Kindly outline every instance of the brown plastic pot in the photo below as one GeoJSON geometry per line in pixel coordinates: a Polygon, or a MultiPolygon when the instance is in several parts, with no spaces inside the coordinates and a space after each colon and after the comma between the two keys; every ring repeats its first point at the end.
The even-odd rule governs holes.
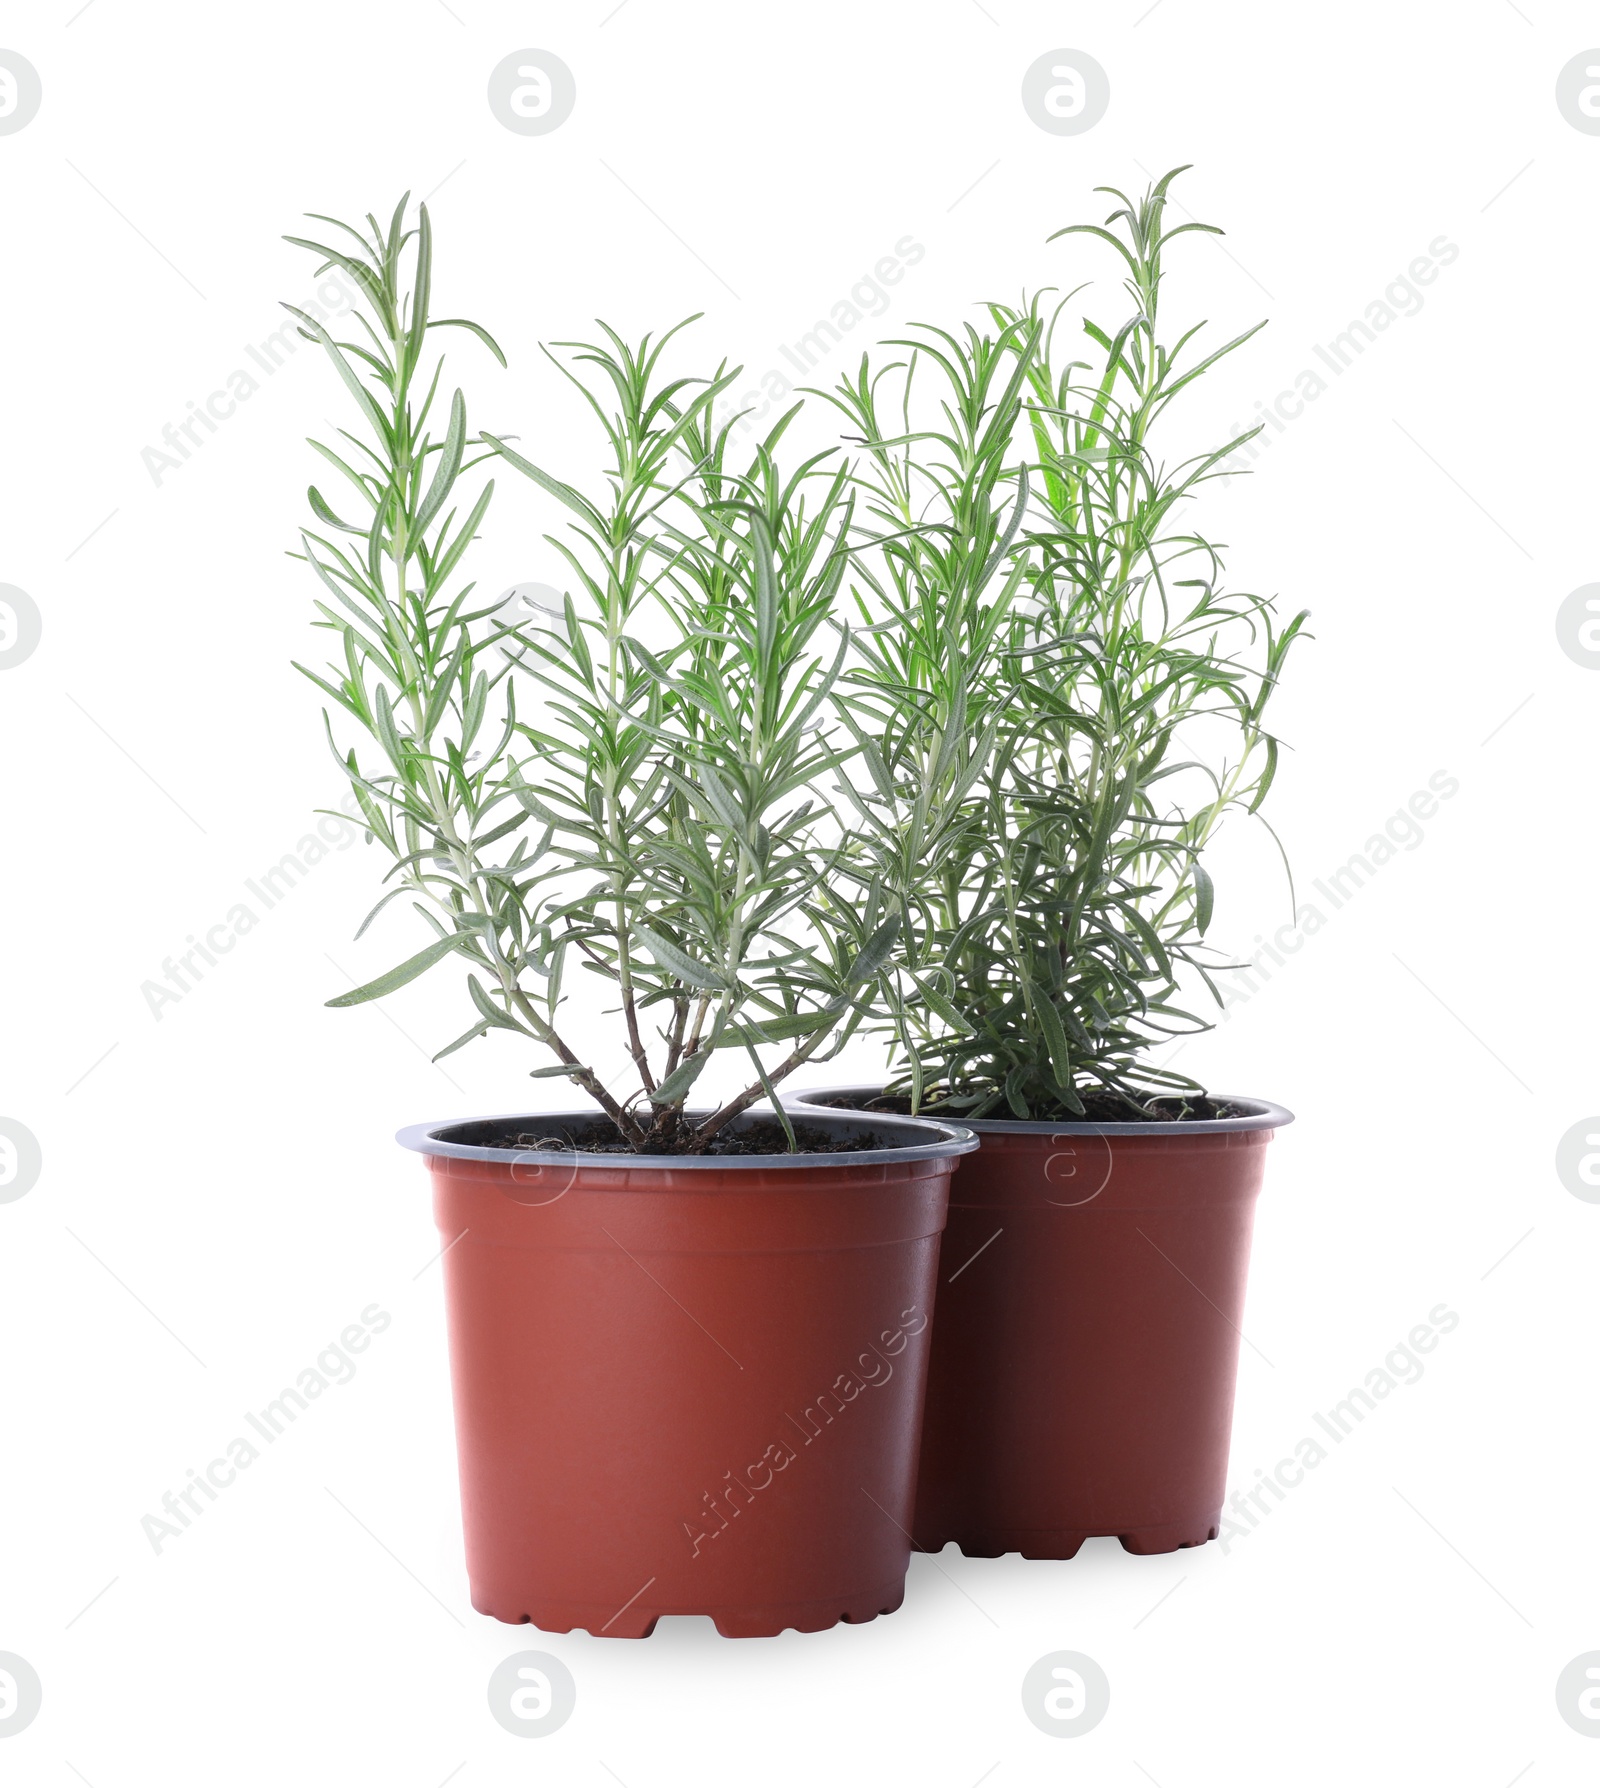
{"type": "MultiPolygon", "coordinates": [[[[1113,1535],[1133,1554],[1159,1553],[1202,1544],[1220,1531],[1254,1207],[1272,1131],[1293,1118],[1276,1104],[1227,1097],[1244,1116],[1167,1124],[970,1121],[983,1146],[963,1167],[945,1232],[914,1531],[917,1548],[936,1552],[952,1539],[969,1555],[1071,1558],[1088,1536],[1113,1535]]],[[[880,1093],[876,1088],[811,1089],[785,1098],[793,1111],[836,1099],[862,1105],[880,1093]]]]}
{"type": "Polygon", "coordinates": [[[398,1138],[428,1159],[442,1238],[467,1563],[474,1607],[503,1621],[612,1636],[646,1637],[662,1614],[708,1614],[725,1636],[816,1630],[893,1611],[903,1600],[939,1243],[953,1168],[978,1142],[962,1127],[901,1118],[818,1112],[806,1119],[844,1139],[881,1144],[858,1152],[710,1157],[604,1156],[498,1146],[520,1132],[554,1137],[592,1114],[500,1118],[416,1126],[398,1138]]]}

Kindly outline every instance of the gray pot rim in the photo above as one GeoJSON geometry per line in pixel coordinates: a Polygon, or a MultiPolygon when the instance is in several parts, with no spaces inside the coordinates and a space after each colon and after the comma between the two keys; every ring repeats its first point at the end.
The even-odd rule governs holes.
{"type": "MultiPolygon", "coordinates": [[[[1248,1108],[1243,1115],[1220,1119],[1199,1119],[1167,1124],[1134,1121],[1036,1120],[962,1118],[959,1124],[979,1134],[1137,1136],[1158,1139],[1271,1130],[1295,1122],[1294,1114],[1284,1107],[1262,1099],[1217,1093],[1207,1097],[1248,1108]]],[[[782,1096],[785,1106],[812,1111],[833,1108],[819,1106],[813,1101],[830,1096],[876,1094],[883,1092],[883,1083],[798,1088],[782,1096]]]]}
{"type": "MultiPolygon", "coordinates": [[[[452,1140],[444,1132],[482,1124],[519,1123],[531,1129],[540,1124],[590,1122],[604,1115],[597,1110],[493,1114],[481,1117],[455,1118],[407,1126],[396,1133],[396,1141],[406,1149],[433,1157],[524,1165],[586,1167],[606,1172],[822,1169],[850,1168],[952,1158],[977,1150],[981,1141],[971,1128],[939,1118],[807,1109],[807,1118],[838,1122],[847,1130],[868,1125],[928,1139],[903,1146],[853,1151],[721,1156],[690,1156],[670,1154],[596,1154],[573,1150],[537,1150],[489,1147],[452,1140]]],[[[752,1119],[770,1118],[770,1113],[759,1107],[747,1115],[752,1119]]]]}

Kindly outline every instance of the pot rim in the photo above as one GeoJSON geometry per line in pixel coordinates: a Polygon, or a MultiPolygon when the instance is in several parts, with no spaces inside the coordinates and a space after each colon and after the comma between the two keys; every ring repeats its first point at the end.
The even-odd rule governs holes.
{"type": "MultiPolygon", "coordinates": [[[[537,1166],[589,1167],[602,1171],[751,1171],[852,1168],[952,1158],[977,1150],[981,1141],[971,1128],[944,1119],[806,1108],[808,1117],[840,1122],[846,1130],[869,1124],[881,1130],[890,1126],[927,1137],[926,1141],[903,1146],[851,1151],[718,1156],[663,1154],[598,1154],[574,1150],[495,1148],[454,1141],[444,1134],[450,1129],[488,1123],[538,1123],[591,1121],[604,1115],[596,1110],[493,1114],[483,1117],[446,1119],[403,1127],[395,1139],[404,1148],[432,1157],[537,1166]]],[[[760,1107],[752,1115],[768,1115],[760,1107]]]]}
{"type": "MultiPolygon", "coordinates": [[[[1219,1119],[1200,1119],[1164,1124],[1137,1121],[1037,1120],[962,1118],[959,1125],[981,1135],[991,1134],[1046,1135],[1062,1134],[1164,1138],[1273,1130],[1295,1122],[1294,1114],[1279,1104],[1256,1098],[1217,1093],[1206,1095],[1215,1100],[1248,1108],[1243,1115],[1219,1119]]],[[[816,1105],[813,1101],[828,1096],[881,1093],[882,1083],[797,1088],[782,1097],[786,1105],[811,1111],[840,1109],[816,1105]]],[[[920,1121],[947,1121],[922,1116],[920,1121]]]]}

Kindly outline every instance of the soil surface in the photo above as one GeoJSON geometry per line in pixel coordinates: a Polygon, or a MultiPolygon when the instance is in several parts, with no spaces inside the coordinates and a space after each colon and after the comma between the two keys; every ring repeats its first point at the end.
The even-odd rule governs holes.
{"type": "MultiPolygon", "coordinates": [[[[1136,1107],[1110,1093],[1091,1091],[1081,1095],[1084,1111],[1079,1115],[1060,1108],[1053,1112],[1038,1112],[1030,1122],[1139,1122],[1164,1123],[1211,1120],[1246,1115],[1239,1107],[1201,1095],[1156,1097],[1136,1107]]],[[[883,1095],[863,1101],[840,1095],[816,1102],[835,1109],[873,1111],[911,1115],[911,1099],[905,1095],[883,1095]]],[[[924,1104],[918,1115],[944,1118],[957,1124],[963,1121],[965,1113],[935,1102],[924,1104]]],[[[995,1120],[1015,1120],[1015,1115],[1007,1106],[984,1114],[995,1120]]]]}
{"type": "MultiPolygon", "coordinates": [[[[658,1146],[646,1152],[664,1154],[695,1154],[706,1157],[849,1153],[896,1146],[869,1132],[841,1136],[797,1117],[792,1118],[797,1148],[792,1151],[782,1126],[773,1119],[722,1131],[702,1149],[658,1146]]],[[[534,1151],[573,1152],[606,1156],[629,1156],[637,1153],[607,1117],[579,1125],[569,1125],[558,1136],[506,1130],[491,1137],[473,1137],[473,1145],[534,1151]]]]}

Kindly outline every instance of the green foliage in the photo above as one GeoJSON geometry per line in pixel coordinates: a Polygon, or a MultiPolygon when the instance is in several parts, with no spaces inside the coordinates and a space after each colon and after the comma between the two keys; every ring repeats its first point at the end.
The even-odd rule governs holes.
{"type": "Polygon", "coordinates": [[[1190,502],[1240,440],[1165,465],[1156,444],[1176,396],[1255,331],[1200,355],[1191,329],[1168,345],[1160,322],[1164,251],[1196,224],[1165,226],[1169,175],[1100,224],[1067,227],[1120,256],[1132,315],[1067,342],[1067,300],[988,305],[982,327],[916,329],[830,392],[858,457],[823,452],[785,471],[778,455],[799,405],[735,463],[735,420],[713,420],[739,369],[669,374],[679,328],[632,345],[613,332],[546,352],[598,419],[609,461],[599,483],[568,482],[499,435],[472,434],[460,390],[445,405],[435,329],[465,329],[504,364],[493,338],[463,318],[434,318],[429,214],[333,227],[353,248],[294,239],[355,283],[359,339],[339,341],[305,315],[356,409],[359,428],[315,448],[340,476],[331,501],[313,486],[303,554],[319,577],[318,624],[336,636],[336,661],[310,676],[363,743],[330,742],[392,867],[378,911],[408,897],[433,941],[335,1006],[382,997],[441,963],[464,967],[473,1023],[441,1055],[499,1029],[527,1038],[610,1116],[635,1150],[694,1151],[806,1061],[826,1059],[865,1019],[892,1038],[897,1074],[918,1107],[1049,1118],[1193,1084],[1149,1062],[1153,1044],[1206,1025],[1181,1002],[1220,962],[1205,942],[1215,898],[1203,853],[1229,811],[1258,816],[1279,758],[1264,712],[1305,615],[1280,625],[1268,600],[1223,589],[1221,550],[1189,520],[1190,502]],[[562,506],[571,525],[551,542],[570,573],[560,613],[511,619],[457,578],[495,490],[482,467],[496,457],[562,506]],[[561,1035],[574,970],[597,977],[613,997],[633,1087],[618,1094],[561,1035]],[[707,1116],[685,1110],[717,1050],[738,1051],[743,1087],[707,1116]]]}
{"type": "Polygon", "coordinates": [[[814,791],[836,764],[829,698],[848,644],[825,629],[849,563],[850,471],[822,456],[785,475],[774,456],[786,417],[740,468],[729,465],[729,424],[713,427],[711,406],[738,373],[666,378],[661,359],[676,331],[633,348],[604,326],[601,344],[568,344],[571,376],[600,420],[612,460],[600,495],[586,494],[491,435],[470,441],[464,398],[454,393],[442,437],[429,434],[443,363],[436,358],[424,386],[432,270],[428,212],[408,231],[403,200],[386,232],[372,217],[351,251],[302,242],[358,284],[363,341],[337,342],[309,318],[366,425],[338,451],[314,443],[356,493],[358,519],[346,523],[314,488],[304,553],[321,579],[320,624],[337,635],[343,660],[311,678],[378,748],[367,763],[335,746],[374,836],[396,859],[383,902],[408,894],[437,941],[336,1006],[383,996],[440,961],[466,958],[474,1023],[443,1055],[496,1028],[529,1037],[598,1104],[638,1151],[694,1150],[801,1064],[848,1035],[895,938],[892,916],[867,926],[823,892],[850,840],[814,791]],[[533,480],[573,516],[570,538],[551,540],[572,572],[563,612],[543,628],[510,621],[450,582],[491,501],[493,482],[468,480],[493,455],[533,480]],[[562,1038],[562,1006],[570,967],[593,971],[615,990],[637,1090],[618,1097],[562,1038]],[[737,1049],[749,1061],[749,1083],[708,1117],[686,1121],[685,1102],[717,1049],[737,1049]]]}
{"type": "Polygon", "coordinates": [[[1208,982],[1218,960],[1204,945],[1214,894],[1201,855],[1230,809],[1258,814],[1279,758],[1263,712],[1305,615],[1280,626],[1267,599],[1223,591],[1221,552],[1186,520],[1183,505],[1241,443],[1235,439],[1168,468],[1154,456],[1155,427],[1180,392],[1255,331],[1186,362],[1195,329],[1167,346],[1158,321],[1165,248],[1198,224],[1164,226],[1170,173],[1136,203],[1122,195],[1107,224],[1068,227],[1110,245],[1123,260],[1134,313],[1114,329],[1084,319],[1082,359],[1058,346],[1066,304],[990,305],[992,333],[925,331],[907,360],[860,373],[832,394],[860,432],[877,548],[858,592],[863,621],[839,699],[860,751],[848,783],[874,847],[868,883],[901,916],[904,932],[880,1015],[913,1102],[969,1114],[1080,1115],[1090,1091],[1136,1106],[1152,1093],[1192,1083],[1147,1061],[1152,1043],[1207,1025],[1177,1004],[1185,970],[1208,982]],[[932,406],[920,402],[919,365],[935,369],[932,406]],[[885,381],[901,412],[891,427],[879,415],[885,381]]]}

